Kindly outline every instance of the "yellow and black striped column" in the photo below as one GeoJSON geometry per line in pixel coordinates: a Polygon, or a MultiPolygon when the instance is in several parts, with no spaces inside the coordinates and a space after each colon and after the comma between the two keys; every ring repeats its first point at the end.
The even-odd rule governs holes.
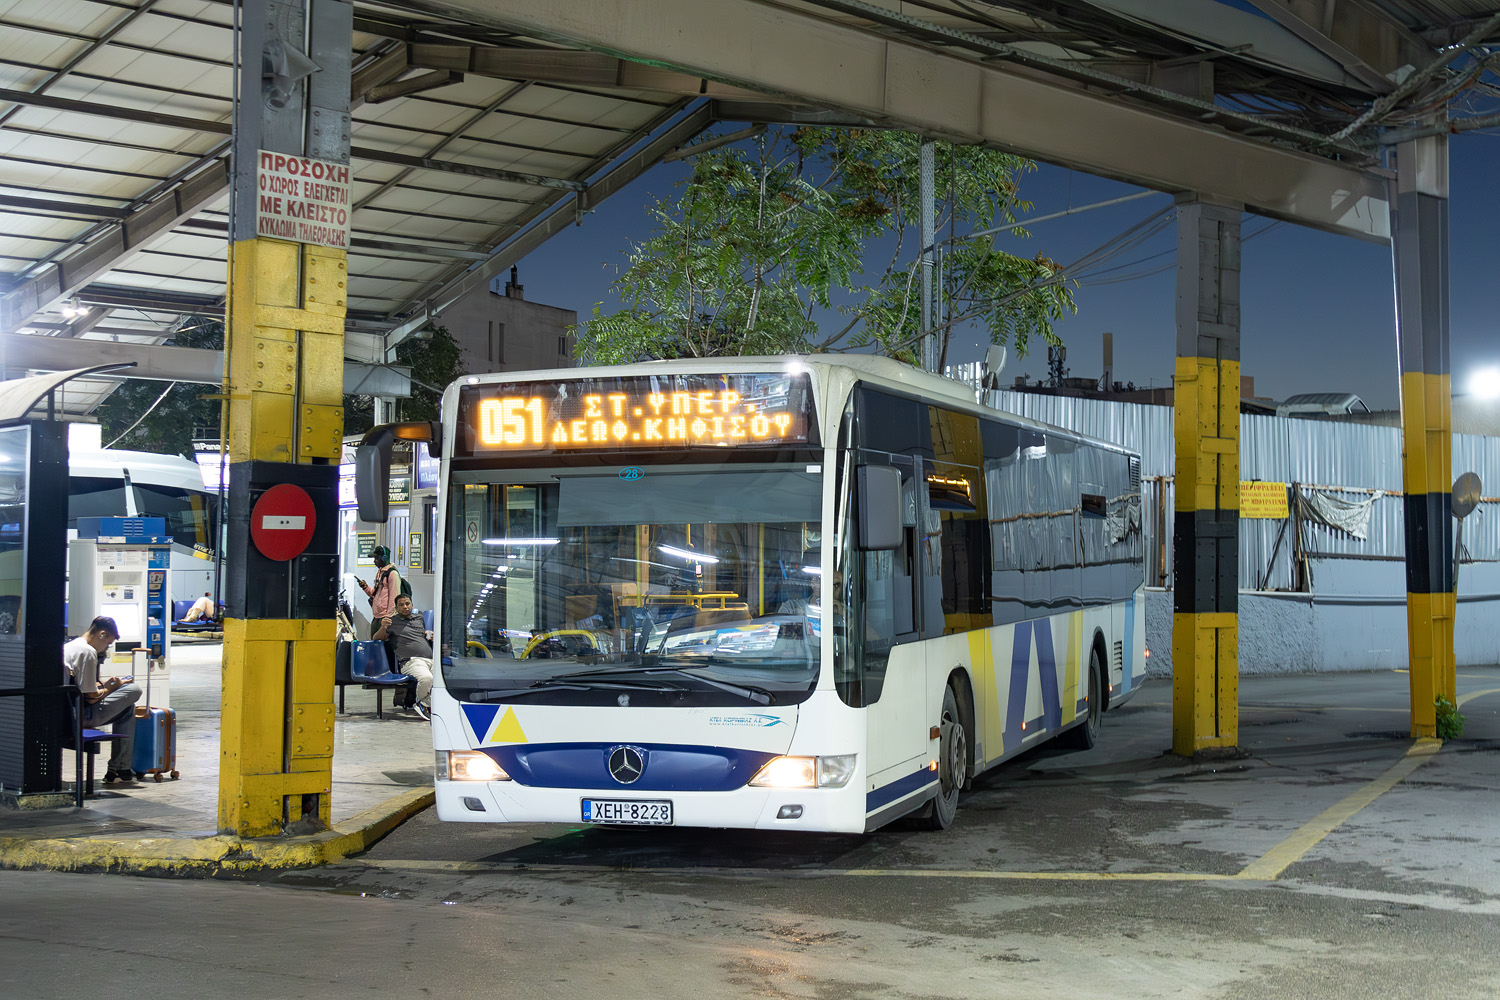
{"type": "Polygon", "coordinates": [[[1397,177],[1390,202],[1400,362],[1411,730],[1413,736],[1436,736],[1435,698],[1455,699],[1454,622],[1456,591],[1453,563],[1451,386],[1450,382],[1448,288],[1448,172],[1447,137],[1440,135],[1399,144],[1397,148],[1397,177]]]}
{"type": "Polygon", "coordinates": [[[227,313],[225,386],[229,484],[219,785],[218,828],[222,834],[250,837],[313,832],[330,826],[337,554],[337,475],[343,427],[342,400],[348,269],[345,250],[259,236],[257,169],[261,151],[348,165],[349,58],[352,46],[352,6],[342,0],[245,0],[241,30],[242,69],[238,83],[227,313]],[[314,530],[306,549],[289,559],[269,557],[255,546],[250,531],[253,506],[268,490],[283,483],[298,486],[313,500],[314,530]],[[316,71],[295,77],[300,61],[281,57],[290,47],[305,51],[316,71]]]}
{"type": "Polygon", "coordinates": [[[1174,390],[1176,463],[1173,574],[1173,752],[1186,756],[1236,747],[1238,735],[1238,549],[1240,385],[1240,208],[1180,199],[1177,208],[1177,306],[1178,354],[1174,390]]]}

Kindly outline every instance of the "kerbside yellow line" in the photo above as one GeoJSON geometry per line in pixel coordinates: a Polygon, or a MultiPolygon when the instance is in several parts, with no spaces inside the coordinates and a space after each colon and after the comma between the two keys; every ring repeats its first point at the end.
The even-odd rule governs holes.
{"type": "Polygon", "coordinates": [[[860,877],[921,877],[984,880],[1095,881],[1117,882],[1130,881],[1221,881],[1239,879],[1240,875],[1181,872],[1149,872],[1127,873],[1091,872],[1004,872],[982,871],[908,870],[855,869],[828,873],[836,875],[860,877]]]}
{"type": "Polygon", "coordinates": [[[688,875],[733,876],[783,874],[796,879],[839,877],[892,877],[991,880],[1096,881],[1221,881],[1240,879],[1241,875],[1171,872],[1111,873],[1105,872],[1022,872],[922,869],[825,869],[820,871],[710,867],[636,868],[600,865],[528,864],[505,862],[430,861],[411,859],[378,860],[348,859],[345,864],[391,871],[420,871],[464,874],[486,872],[541,875],[610,873],[678,877],[688,875]]]}

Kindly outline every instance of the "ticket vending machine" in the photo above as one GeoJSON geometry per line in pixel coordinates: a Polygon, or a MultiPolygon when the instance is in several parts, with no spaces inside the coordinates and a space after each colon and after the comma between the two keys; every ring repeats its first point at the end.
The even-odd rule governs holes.
{"type": "Polygon", "coordinates": [[[82,634],[96,614],[113,618],[119,628],[121,646],[136,646],[145,653],[144,659],[135,659],[131,654],[117,655],[110,672],[121,675],[132,673],[143,688],[150,684],[150,703],[156,707],[169,707],[170,610],[170,569],[171,541],[163,518],[78,518],[78,538],[69,543],[68,632],[72,635],[82,634]]]}

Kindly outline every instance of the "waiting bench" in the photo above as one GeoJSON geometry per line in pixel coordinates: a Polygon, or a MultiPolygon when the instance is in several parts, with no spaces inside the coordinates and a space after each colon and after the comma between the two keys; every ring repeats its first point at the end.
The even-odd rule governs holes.
{"type": "Polygon", "coordinates": [[[7,689],[0,689],[0,697],[38,695],[61,695],[64,726],[60,747],[74,751],[75,759],[74,797],[76,806],[82,808],[85,794],[94,795],[94,759],[101,745],[119,737],[108,731],[83,727],[81,713],[77,710],[82,695],[76,684],[51,686],[7,689]]]}
{"type": "Polygon", "coordinates": [[[383,694],[386,689],[396,690],[415,687],[416,679],[396,671],[391,663],[386,645],[382,640],[340,641],[337,645],[335,661],[335,683],[338,690],[340,715],[345,713],[344,688],[352,683],[377,692],[377,718],[383,719],[383,694]]]}

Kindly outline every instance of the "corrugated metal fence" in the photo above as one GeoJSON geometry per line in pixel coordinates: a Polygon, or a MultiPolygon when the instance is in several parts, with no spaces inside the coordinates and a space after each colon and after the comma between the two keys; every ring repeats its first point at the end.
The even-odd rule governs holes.
{"type": "MultiPolygon", "coordinates": [[[[1298,484],[1302,490],[1319,490],[1349,501],[1369,500],[1375,491],[1385,491],[1372,505],[1366,539],[1316,522],[1302,521],[1302,542],[1309,560],[1337,559],[1403,561],[1404,541],[1400,431],[1396,428],[1331,421],[1244,415],[1241,424],[1241,479],[1298,484]]],[[[1169,407],[999,391],[989,393],[989,403],[1000,409],[1115,442],[1142,454],[1144,502],[1143,522],[1147,535],[1147,585],[1170,585],[1174,465],[1173,410],[1169,407]]],[[[1453,435],[1454,476],[1469,470],[1480,474],[1487,500],[1464,523],[1465,561],[1496,562],[1500,550],[1500,438],[1475,435],[1453,435]]],[[[1290,519],[1242,519],[1240,530],[1240,589],[1290,590],[1297,586],[1290,519]]]]}

